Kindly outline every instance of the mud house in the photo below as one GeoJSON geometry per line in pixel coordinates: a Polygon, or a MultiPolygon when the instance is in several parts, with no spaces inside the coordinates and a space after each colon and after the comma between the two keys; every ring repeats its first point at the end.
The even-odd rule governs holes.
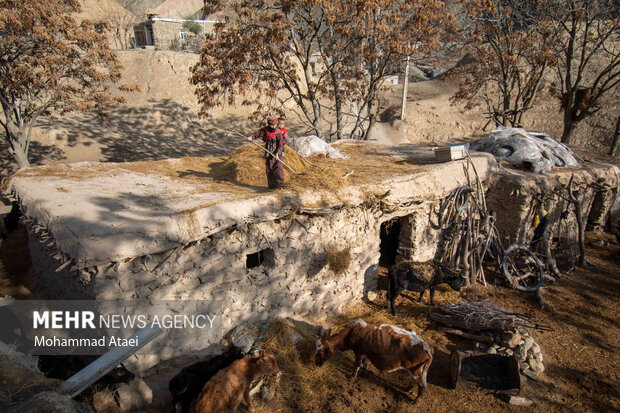
{"type": "MultiPolygon", "coordinates": [[[[9,189],[21,204],[28,233],[33,272],[43,288],[44,298],[110,300],[140,298],[168,300],[191,300],[214,299],[223,301],[223,327],[226,332],[238,324],[261,322],[291,315],[312,318],[339,311],[378,289],[378,266],[388,267],[398,256],[420,262],[434,258],[441,235],[430,223],[442,200],[455,188],[467,184],[472,165],[483,182],[490,205],[494,205],[507,242],[524,239],[532,232],[528,209],[539,187],[568,179],[569,172],[561,172],[549,177],[536,177],[526,172],[505,169],[489,154],[473,153],[471,166],[464,160],[436,164],[432,149],[406,145],[389,147],[359,142],[343,142],[337,146],[349,159],[329,162],[347,172],[347,184],[336,190],[311,188],[266,192],[259,187],[214,179],[212,174],[218,160],[187,158],[139,163],[82,163],[53,165],[23,169],[9,180],[9,189]],[[344,256],[346,265],[337,267],[330,258],[344,256]]],[[[584,180],[608,182],[606,200],[592,210],[597,219],[606,214],[619,183],[612,167],[596,166],[577,172],[584,180]]],[[[587,214],[596,196],[596,190],[588,196],[587,214]]]]}
{"type": "Polygon", "coordinates": [[[202,36],[213,31],[216,20],[171,18],[166,18],[155,15],[149,15],[146,21],[144,21],[134,26],[134,30],[137,47],[153,46],[157,49],[168,49],[173,48],[178,44],[181,48],[194,34],[188,29],[190,23],[199,28],[198,36],[202,36]]]}

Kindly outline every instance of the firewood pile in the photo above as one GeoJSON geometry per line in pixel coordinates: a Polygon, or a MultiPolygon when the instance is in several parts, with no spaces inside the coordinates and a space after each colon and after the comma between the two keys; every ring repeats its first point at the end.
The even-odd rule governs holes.
{"type": "Polygon", "coordinates": [[[501,334],[506,331],[515,330],[519,327],[534,328],[543,330],[548,328],[532,321],[528,315],[511,312],[494,306],[488,301],[474,303],[468,302],[455,303],[445,306],[439,307],[438,312],[431,313],[430,318],[433,320],[451,327],[477,332],[486,331],[495,332],[501,334]]]}
{"type": "Polygon", "coordinates": [[[437,212],[437,225],[431,221],[431,225],[436,229],[441,230],[443,241],[441,247],[440,262],[452,271],[460,273],[466,285],[480,283],[486,286],[486,279],[484,271],[483,262],[490,249],[494,250],[496,259],[500,259],[504,252],[495,223],[495,215],[488,210],[483,186],[474,164],[468,155],[467,164],[463,168],[469,184],[457,188],[448,195],[437,212]],[[471,167],[473,174],[469,172],[471,167]]]}
{"type": "Polygon", "coordinates": [[[535,373],[542,373],[544,369],[542,352],[540,348],[525,328],[532,328],[542,331],[551,331],[551,328],[539,324],[532,320],[528,315],[511,312],[497,307],[486,301],[473,303],[469,302],[456,303],[440,307],[429,315],[431,319],[448,327],[439,328],[441,331],[488,345],[487,353],[515,357],[521,372],[535,379],[535,373]]]}

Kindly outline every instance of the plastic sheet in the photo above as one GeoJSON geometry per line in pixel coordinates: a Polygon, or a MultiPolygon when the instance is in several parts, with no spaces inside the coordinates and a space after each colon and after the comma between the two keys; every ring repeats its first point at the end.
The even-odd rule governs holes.
{"type": "Polygon", "coordinates": [[[296,139],[297,152],[302,156],[307,157],[313,154],[323,154],[330,158],[336,158],[343,159],[347,158],[343,154],[323,140],[314,135],[302,137],[296,139]]]}
{"type": "Polygon", "coordinates": [[[565,145],[554,140],[544,133],[526,131],[520,128],[512,128],[500,126],[484,137],[471,145],[470,150],[486,152],[505,159],[512,165],[532,170],[536,173],[547,174],[555,167],[581,167],[580,163],[569,148],[565,145]]]}

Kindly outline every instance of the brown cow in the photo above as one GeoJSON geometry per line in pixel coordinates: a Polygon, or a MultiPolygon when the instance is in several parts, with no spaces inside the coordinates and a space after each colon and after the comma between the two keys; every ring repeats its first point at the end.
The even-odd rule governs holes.
{"type": "Polygon", "coordinates": [[[378,327],[370,324],[361,319],[357,319],[350,322],[338,333],[330,335],[331,330],[322,331],[316,343],[316,365],[320,366],[334,354],[335,350],[353,350],[355,357],[354,372],[351,379],[355,380],[361,364],[365,370],[369,360],[378,370],[391,372],[399,370],[406,370],[412,377],[414,382],[409,390],[413,388],[413,384],[418,384],[419,391],[414,403],[420,397],[427,386],[426,378],[429,367],[432,362],[432,349],[419,337],[413,332],[394,326],[383,324],[378,327]]]}
{"type": "Polygon", "coordinates": [[[257,378],[264,375],[270,375],[275,376],[280,374],[275,357],[267,352],[261,355],[257,356],[248,356],[234,362],[229,366],[221,370],[210,380],[205,385],[202,391],[196,400],[192,403],[191,412],[200,413],[213,413],[220,412],[235,411],[243,400],[251,413],[255,410],[250,406],[250,397],[249,392],[251,382],[257,378]]]}

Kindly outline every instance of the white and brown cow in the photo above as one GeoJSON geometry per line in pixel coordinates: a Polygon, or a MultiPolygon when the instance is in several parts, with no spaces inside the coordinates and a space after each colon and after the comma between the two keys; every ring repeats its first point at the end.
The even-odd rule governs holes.
{"type": "Polygon", "coordinates": [[[245,402],[249,412],[255,411],[251,405],[249,392],[251,382],[263,375],[279,376],[280,372],[275,357],[267,352],[257,356],[247,356],[234,362],[214,375],[205,385],[199,396],[195,399],[190,408],[191,413],[218,413],[235,411],[241,402],[245,402]]]}
{"type": "Polygon", "coordinates": [[[353,381],[357,378],[357,374],[361,365],[366,368],[369,360],[378,370],[391,372],[399,370],[405,370],[412,376],[414,384],[418,385],[418,394],[414,400],[415,402],[420,397],[427,386],[427,373],[433,358],[433,351],[415,332],[405,330],[395,326],[384,324],[377,326],[368,323],[361,319],[357,319],[350,322],[338,333],[331,335],[331,330],[322,331],[316,342],[316,365],[320,366],[334,354],[335,350],[343,351],[352,350],[355,355],[354,371],[352,377],[353,381]]]}

